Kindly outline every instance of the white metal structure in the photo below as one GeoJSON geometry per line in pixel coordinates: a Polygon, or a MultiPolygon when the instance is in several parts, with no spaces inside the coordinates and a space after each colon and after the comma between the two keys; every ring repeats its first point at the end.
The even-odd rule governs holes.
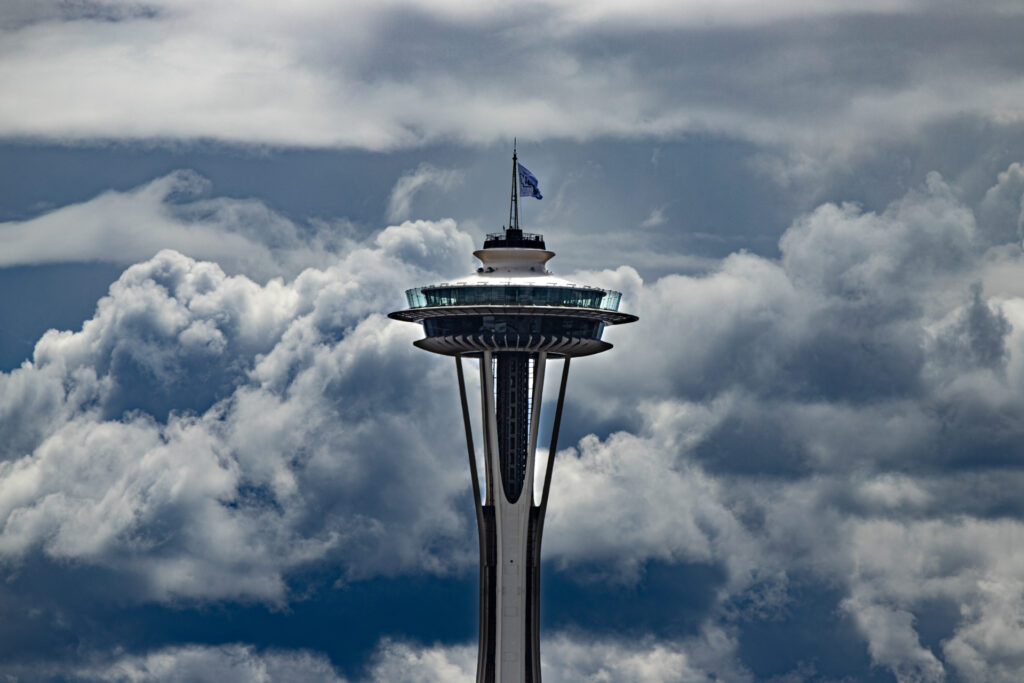
{"type": "Polygon", "coordinates": [[[476,273],[454,281],[406,291],[410,308],[389,314],[394,319],[423,324],[426,337],[414,343],[425,350],[455,357],[480,543],[480,630],[477,683],[541,683],[539,647],[539,604],[541,540],[571,357],[600,353],[612,347],[600,339],[605,325],[635,322],[637,317],[617,311],[620,293],[581,285],[553,276],[545,267],[555,253],[545,250],[543,236],[526,234],[518,228],[518,207],[514,174],[512,200],[513,228],[488,236],[483,248],[473,253],[483,263],[476,273]],[[562,372],[540,501],[535,499],[533,485],[545,370],[549,359],[563,359],[562,372]],[[486,491],[481,497],[462,358],[479,358],[486,491]]]}

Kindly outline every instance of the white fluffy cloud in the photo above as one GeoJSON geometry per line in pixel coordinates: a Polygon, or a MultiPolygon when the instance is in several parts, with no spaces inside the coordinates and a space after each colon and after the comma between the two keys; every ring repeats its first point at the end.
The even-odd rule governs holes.
{"type": "Polygon", "coordinates": [[[610,683],[614,681],[635,681],[639,683],[701,683],[719,680],[735,681],[739,683],[751,680],[750,674],[736,663],[735,652],[737,644],[733,635],[719,628],[711,627],[694,637],[673,642],[641,641],[602,639],[587,641],[563,635],[552,638],[544,644],[543,655],[545,680],[560,683],[582,680],[610,683]]]}
{"type": "MultiPolygon", "coordinates": [[[[629,681],[639,683],[703,683],[717,680],[750,681],[749,673],[730,663],[736,646],[734,638],[718,629],[678,642],[615,640],[591,640],[560,634],[544,642],[544,679],[553,683],[574,683],[581,680],[604,682],[629,681]]],[[[173,647],[138,655],[125,655],[84,667],[51,666],[34,672],[40,681],[72,676],[75,680],[120,682],[171,681],[257,681],[261,682],[312,681],[343,683],[347,680],[336,673],[326,658],[311,652],[258,651],[247,645],[236,644],[221,646],[190,645],[173,647]]],[[[469,683],[475,679],[477,647],[469,645],[427,646],[384,640],[379,644],[363,683],[469,683]]]]}
{"type": "Polygon", "coordinates": [[[56,262],[107,261],[126,265],[150,258],[163,248],[173,249],[198,259],[213,260],[232,272],[243,272],[260,280],[279,275],[293,277],[307,267],[331,265],[341,245],[332,226],[315,224],[300,226],[254,199],[205,198],[210,183],[193,171],[179,170],[128,191],[109,191],[87,201],[62,207],[29,220],[0,223],[0,241],[5,246],[0,257],[0,267],[56,262]]]}
{"type": "Polygon", "coordinates": [[[103,663],[75,668],[60,666],[43,667],[32,672],[34,680],[60,680],[70,677],[82,681],[103,681],[111,683],[179,682],[268,683],[291,681],[308,681],[312,683],[345,683],[345,678],[339,677],[327,659],[321,655],[308,652],[271,651],[259,652],[250,646],[232,644],[221,646],[177,646],[140,655],[125,655],[103,663]]]}
{"type": "Polygon", "coordinates": [[[974,210],[936,175],[882,212],[866,212],[853,205],[824,205],[796,221],[781,240],[781,260],[734,253],[705,277],[669,276],[647,285],[629,268],[579,276],[625,290],[625,308],[640,315],[641,322],[609,333],[625,362],[578,362],[572,398],[595,424],[630,425],[629,430],[563,450],[557,467],[548,555],[570,562],[602,555],[627,568],[654,558],[719,564],[728,572],[721,605],[745,602],[759,591],[767,609],[785,610],[787,583],[812,577],[847,592],[840,605],[864,639],[873,662],[902,681],[1007,680],[1022,676],[1019,625],[1011,616],[1023,597],[1024,576],[1017,537],[1024,532],[1024,511],[1017,502],[1024,430],[1024,301],[1020,287],[1024,261],[1016,230],[1021,198],[1014,164],[974,210]],[[937,644],[923,640],[917,626],[934,604],[949,605],[955,614],[937,644]],[[1011,225],[993,229],[996,202],[1011,225]]]}
{"type": "Polygon", "coordinates": [[[549,511],[545,556],[558,559],[561,563],[588,562],[611,566],[616,579],[636,582],[645,563],[652,560],[726,565],[734,589],[745,588],[759,578],[758,545],[731,510],[724,505],[719,481],[710,476],[698,465],[682,455],[699,442],[719,419],[720,406],[708,407],[667,403],[643,407],[651,422],[642,436],[619,431],[602,441],[592,435],[584,438],[577,447],[560,452],[549,511]]]}
{"type": "Polygon", "coordinates": [[[169,250],[126,270],[79,332],[49,332],[37,343],[33,360],[1,378],[0,424],[6,437],[0,470],[0,555],[9,567],[39,549],[51,558],[105,566],[140,580],[145,599],[286,599],[283,575],[292,568],[331,557],[345,577],[419,569],[446,571],[473,557],[462,545],[468,520],[454,507],[469,486],[440,415],[420,410],[432,392],[450,390],[450,374],[413,357],[413,330],[386,320],[380,313],[401,304],[396,281],[431,277],[396,255],[423,249],[438,257],[464,258],[469,241],[449,222],[406,224],[383,231],[375,244],[354,251],[326,270],[309,269],[288,284],[277,278],[263,285],[169,250]]]}

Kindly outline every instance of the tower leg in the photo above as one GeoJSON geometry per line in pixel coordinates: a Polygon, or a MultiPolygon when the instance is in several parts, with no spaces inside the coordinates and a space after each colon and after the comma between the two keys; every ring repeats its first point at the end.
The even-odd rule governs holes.
{"type": "Polygon", "coordinates": [[[541,683],[539,624],[540,608],[540,581],[542,537],[553,468],[556,453],[567,382],[570,359],[564,358],[559,390],[549,446],[549,451],[543,479],[541,498],[538,504],[531,509],[531,523],[528,541],[530,578],[528,584],[527,608],[532,641],[528,642],[529,652],[528,661],[532,662],[534,675],[533,683],[541,683]]]}
{"type": "Polygon", "coordinates": [[[462,411],[466,437],[473,496],[478,532],[480,601],[479,608],[478,662],[476,679],[478,683],[494,683],[495,634],[495,624],[493,616],[495,612],[496,542],[496,531],[493,505],[484,505],[481,500],[479,478],[461,356],[455,356],[462,411]]]}

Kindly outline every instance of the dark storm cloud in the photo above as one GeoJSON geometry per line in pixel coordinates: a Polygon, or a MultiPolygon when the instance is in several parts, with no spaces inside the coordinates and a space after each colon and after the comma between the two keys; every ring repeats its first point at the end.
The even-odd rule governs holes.
{"type": "Polygon", "coordinates": [[[247,7],[243,23],[222,7],[167,0],[138,16],[132,3],[96,4],[105,16],[123,12],[116,22],[42,20],[9,30],[0,82],[19,106],[0,122],[0,134],[50,138],[217,139],[245,143],[392,149],[446,141],[488,143],[518,135],[527,139],[653,136],[668,139],[705,131],[822,155],[900,138],[929,123],[966,115],[987,123],[1016,121],[1021,102],[1020,55],[1014,44],[1022,19],[1012,8],[984,5],[969,12],[912,2],[816,6],[778,2],[769,10],[741,2],[710,5],[648,2],[625,12],[614,3],[596,3],[586,9],[560,2],[540,2],[502,11],[442,3],[388,3],[344,9],[316,1],[288,11],[268,3],[247,7]],[[85,86],[68,76],[83,61],[96,65],[85,86]],[[60,105],[73,96],[75,107],[60,105]]]}

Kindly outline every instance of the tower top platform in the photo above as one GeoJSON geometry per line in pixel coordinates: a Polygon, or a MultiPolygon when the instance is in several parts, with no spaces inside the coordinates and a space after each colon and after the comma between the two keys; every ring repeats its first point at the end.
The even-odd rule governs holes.
{"type": "MultiPolygon", "coordinates": [[[[543,239],[529,240],[533,247],[506,246],[519,238],[498,241],[489,235],[484,248],[473,253],[483,264],[473,273],[448,281],[406,290],[409,309],[389,314],[394,319],[412,322],[454,315],[493,315],[497,313],[514,313],[520,315],[566,316],[587,319],[614,325],[636,321],[636,316],[618,311],[621,294],[616,291],[577,283],[557,276],[547,270],[546,263],[556,255],[542,247],[543,239]]],[[[521,231],[507,230],[506,234],[521,231]]]]}
{"type": "Polygon", "coordinates": [[[589,355],[611,349],[610,343],[600,340],[605,326],[635,322],[638,316],[618,311],[621,294],[617,291],[580,284],[553,274],[545,266],[556,254],[546,249],[543,235],[522,232],[518,227],[518,210],[510,216],[510,229],[486,235],[483,248],[472,252],[481,263],[474,273],[448,281],[407,290],[408,309],[389,313],[391,319],[422,324],[426,337],[414,343],[420,348],[445,355],[477,355],[484,352],[545,354],[549,357],[571,357],[589,355]]]}

